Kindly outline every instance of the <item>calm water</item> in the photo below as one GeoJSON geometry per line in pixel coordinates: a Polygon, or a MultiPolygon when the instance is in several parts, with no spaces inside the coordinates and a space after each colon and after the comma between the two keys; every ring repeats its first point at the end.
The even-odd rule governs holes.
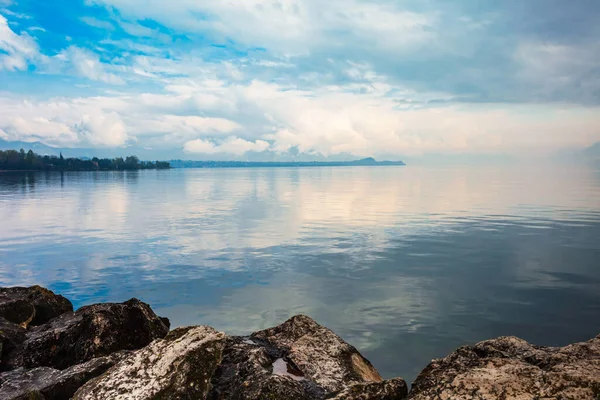
{"type": "Polygon", "coordinates": [[[458,346],[501,335],[517,335],[538,344],[557,345],[586,340],[600,333],[600,172],[583,169],[456,168],[360,167],[350,168],[193,170],[91,173],[0,174],[0,285],[44,285],[69,297],[77,307],[90,303],[142,298],[176,325],[207,324],[236,335],[272,326],[297,313],[306,313],[338,333],[364,353],[386,377],[402,375],[410,381],[432,358],[443,356],[458,346]]]}

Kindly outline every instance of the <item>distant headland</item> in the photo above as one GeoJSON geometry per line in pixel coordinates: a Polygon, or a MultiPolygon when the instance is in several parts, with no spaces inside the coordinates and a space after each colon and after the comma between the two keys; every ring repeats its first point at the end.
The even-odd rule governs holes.
{"type": "Polygon", "coordinates": [[[281,162],[271,161],[267,162],[251,161],[207,161],[171,160],[170,164],[172,168],[243,168],[286,167],[329,167],[352,166],[403,166],[406,164],[401,161],[377,161],[373,158],[369,157],[361,160],[345,161],[324,161],[302,162],[281,162]]]}

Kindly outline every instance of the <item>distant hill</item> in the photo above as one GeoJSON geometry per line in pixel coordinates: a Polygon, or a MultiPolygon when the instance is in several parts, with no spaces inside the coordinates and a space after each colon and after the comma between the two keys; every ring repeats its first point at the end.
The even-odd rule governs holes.
{"type": "Polygon", "coordinates": [[[593,160],[600,161],[600,142],[596,142],[596,143],[589,147],[584,150],[584,153],[585,157],[593,160]]]}
{"type": "Polygon", "coordinates": [[[62,153],[64,157],[78,158],[83,159],[90,159],[94,157],[102,158],[109,157],[125,157],[134,154],[143,160],[151,160],[164,159],[165,157],[161,155],[162,151],[150,151],[141,147],[109,148],[78,148],[52,147],[40,142],[7,141],[0,139],[0,150],[18,150],[22,148],[26,151],[31,150],[37,154],[53,156],[57,156],[62,153]]]}
{"type": "Polygon", "coordinates": [[[273,153],[268,154],[262,153],[249,153],[244,156],[249,161],[209,161],[183,160],[183,157],[191,156],[180,149],[149,149],[133,146],[122,148],[66,148],[52,147],[39,142],[7,141],[0,139],[0,150],[18,150],[23,148],[26,152],[31,149],[34,153],[42,155],[57,156],[61,154],[65,157],[77,158],[86,160],[94,157],[103,158],[125,157],[134,154],[141,160],[161,160],[182,157],[171,162],[171,168],[221,168],[244,167],[282,167],[305,166],[371,166],[404,165],[403,161],[377,161],[371,157],[358,160],[346,161],[351,155],[344,155],[345,160],[329,161],[325,158],[313,161],[302,161],[270,159],[264,157],[279,156],[273,153]]]}
{"type": "Polygon", "coordinates": [[[22,148],[26,151],[31,150],[36,153],[43,155],[59,155],[60,150],[46,145],[40,142],[33,142],[11,141],[7,141],[0,139],[0,150],[18,150],[22,148]]]}
{"type": "Polygon", "coordinates": [[[365,158],[365,159],[350,161],[331,161],[295,162],[262,162],[240,161],[202,161],[180,160],[170,160],[171,168],[242,168],[265,167],[322,167],[345,166],[403,166],[406,164],[401,161],[383,161],[379,162],[372,158],[365,158]]]}

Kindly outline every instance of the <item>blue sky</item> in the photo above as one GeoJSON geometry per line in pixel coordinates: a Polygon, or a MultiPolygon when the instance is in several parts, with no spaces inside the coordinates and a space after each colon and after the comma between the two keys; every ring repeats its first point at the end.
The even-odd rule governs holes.
{"type": "Polygon", "coordinates": [[[409,1],[375,0],[73,0],[0,0],[0,140],[38,141],[59,147],[144,148],[168,157],[183,155],[189,158],[255,159],[371,156],[389,158],[436,153],[469,154],[547,155],[563,150],[588,146],[600,140],[600,4],[597,0],[409,1]]]}

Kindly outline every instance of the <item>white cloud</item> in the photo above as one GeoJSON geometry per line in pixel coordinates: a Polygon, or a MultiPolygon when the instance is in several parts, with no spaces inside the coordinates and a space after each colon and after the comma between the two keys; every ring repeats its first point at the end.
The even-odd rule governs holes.
{"type": "Polygon", "coordinates": [[[226,153],[240,156],[250,151],[259,152],[267,150],[270,146],[268,142],[261,140],[257,140],[253,142],[236,137],[231,137],[219,144],[216,144],[209,140],[197,139],[185,143],[184,150],[189,153],[198,153],[207,154],[226,153]]]}
{"type": "Polygon", "coordinates": [[[120,77],[114,74],[106,72],[107,65],[101,62],[99,56],[89,50],[80,48],[75,46],[71,46],[52,58],[62,62],[72,69],[77,75],[96,81],[100,81],[111,84],[125,84],[124,80],[120,77]]]}
{"type": "Polygon", "coordinates": [[[210,118],[197,116],[155,115],[149,113],[140,120],[134,123],[133,130],[140,136],[157,133],[167,135],[166,139],[176,143],[187,140],[191,137],[196,137],[200,134],[225,134],[230,133],[241,128],[239,124],[230,120],[222,118],[210,118]]]}
{"type": "MultiPolygon", "coordinates": [[[[381,47],[388,49],[393,48],[398,51],[432,38],[429,27],[433,22],[430,17],[412,12],[402,11],[390,5],[357,0],[330,0],[326,2],[318,0],[254,0],[208,1],[182,0],[175,2],[167,2],[160,0],[137,1],[133,0],[88,0],[88,4],[95,4],[117,9],[120,14],[132,19],[152,19],[171,28],[190,33],[205,32],[252,46],[261,46],[284,53],[296,54],[305,53],[316,47],[328,46],[322,38],[329,37],[334,33],[356,39],[344,41],[345,45],[364,45],[381,47]]],[[[337,40],[336,45],[343,44],[337,40]]]]}
{"type": "Polygon", "coordinates": [[[591,73],[600,63],[600,43],[596,41],[590,43],[575,45],[568,45],[549,42],[542,43],[529,41],[521,42],[515,51],[514,58],[522,68],[518,77],[531,88],[533,96],[542,98],[562,95],[566,92],[576,90],[581,101],[592,100],[597,98],[598,91],[600,91],[600,77],[591,73]]]}
{"type": "Polygon", "coordinates": [[[49,144],[71,144],[77,141],[77,134],[73,128],[59,119],[51,119],[39,116],[35,116],[28,118],[21,116],[17,116],[13,118],[8,118],[2,125],[2,129],[5,133],[5,140],[37,141],[39,140],[49,144]]]}
{"type": "Polygon", "coordinates": [[[112,112],[104,114],[83,115],[81,123],[78,126],[80,133],[84,135],[87,141],[93,145],[97,146],[118,147],[122,146],[128,141],[128,136],[126,127],[120,117],[116,112],[112,112]]]}
{"type": "Polygon", "coordinates": [[[110,22],[105,20],[101,20],[94,17],[85,16],[80,18],[80,20],[90,26],[97,28],[111,31],[115,29],[114,25],[110,22]]]}
{"type": "Polygon", "coordinates": [[[21,32],[20,35],[14,32],[9,26],[6,18],[0,14],[0,70],[5,69],[9,71],[22,70],[26,70],[29,64],[33,62],[39,55],[39,49],[37,44],[33,38],[26,32],[21,32]]]}
{"type": "Polygon", "coordinates": [[[110,103],[100,98],[95,100],[67,99],[54,99],[47,102],[34,102],[13,97],[0,97],[0,129],[6,132],[6,140],[39,141],[51,145],[73,147],[77,146],[82,147],[91,145],[106,146],[122,146],[129,138],[125,125],[118,114],[106,106],[110,103]]]}

